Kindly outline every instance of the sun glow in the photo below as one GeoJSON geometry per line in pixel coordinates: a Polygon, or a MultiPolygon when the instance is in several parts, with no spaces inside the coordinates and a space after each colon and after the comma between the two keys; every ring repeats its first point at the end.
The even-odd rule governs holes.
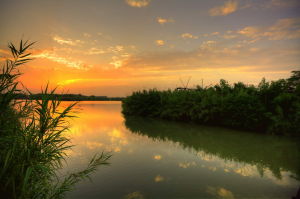
{"type": "Polygon", "coordinates": [[[66,80],[63,81],[59,82],[58,81],[58,85],[64,86],[70,84],[81,81],[85,80],[83,79],[70,79],[66,80]]]}

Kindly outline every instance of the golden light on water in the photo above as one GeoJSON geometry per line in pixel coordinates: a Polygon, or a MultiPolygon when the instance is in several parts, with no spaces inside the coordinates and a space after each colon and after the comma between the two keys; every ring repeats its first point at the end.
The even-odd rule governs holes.
{"type": "MultiPolygon", "coordinates": [[[[172,165],[173,169],[178,169],[184,171],[191,171],[197,169],[202,169],[207,172],[216,173],[221,173],[254,179],[258,179],[262,178],[261,174],[258,172],[257,165],[229,160],[225,160],[218,156],[200,150],[198,151],[184,147],[179,143],[173,143],[166,140],[153,140],[146,136],[141,136],[130,131],[124,124],[124,119],[121,113],[121,106],[120,102],[79,102],[76,109],[76,118],[70,121],[71,129],[66,134],[75,146],[72,150],[68,152],[69,156],[74,159],[80,159],[91,156],[91,154],[101,151],[112,152],[117,158],[119,153],[121,158],[123,156],[128,158],[137,156],[148,161],[152,164],[172,165]],[[191,159],[187,158],[191,155],[191,159]]],[[[292,186],[296,183],[295,179],[291,179],[289,171],[280,170],[281,179],[278,179],[269,168],[263,168],[263,178],[279,186],[292,186]]],[[[173,178],[162,172],[152,177],[153,182],[158,183],[166,182],[173,178]]],[[[226,194],[231,195],[220,187],[206,189],[212,194],[226,194]]],[[[62,102],[65,106],[71,102],[62,102]]],[[[134,160],[139,162],[139,158],[134,160]]]]}

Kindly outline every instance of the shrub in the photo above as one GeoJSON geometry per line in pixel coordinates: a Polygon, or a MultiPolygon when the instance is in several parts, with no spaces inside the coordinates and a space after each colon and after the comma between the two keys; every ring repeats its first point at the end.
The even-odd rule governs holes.
{"type": "Polygon", "coordinates": [[[138,91],[127,97],[123,101],[122,106],[124,115],[134,115],[159,118],[181,121],[191,121],[202,124],[218,125],[241,129],[278,134],[293,135],[300,135],[300,77],[300,71],[293,71],[292,76],[288,79],[281,79],[277,81],[267,82],[264,78],[257,87],[239,82],[230,86],[226,80],[221,79],[219,84],[204,88],[197,86],[196,89],[167,91],[150,90],[138,91]]]}

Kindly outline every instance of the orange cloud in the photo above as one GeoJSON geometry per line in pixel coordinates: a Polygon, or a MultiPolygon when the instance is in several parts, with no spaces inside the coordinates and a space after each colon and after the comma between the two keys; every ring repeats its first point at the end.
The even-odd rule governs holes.
{"type": "Polygon", "coordinates": [[[227,0],[223,6],[215,7],[211,9],[210,8],[209,14],[212,16],[225,16],[230,14],[236,11],[237,11],[238,7],[238,3],[237,0],[228,0],[228,2],[227,0]]]}
{"type": "Polygon", "coordinates": [[[247,26],[249,27],[246,27],[236,32],[239,34],[249,37],[255,37],[259,36],[258,33],[260,32],[259,28],[255,27],[247,26]]]}
{"type": "Polygon", "coordinates": [[[158,23],[162,25],[166,24],[167,23],[171,23],[175,21],[173,19],[169,19],[158,17],[157,20],[158,23]]]}
{"type": "Polygon", "coordinates": [[[148,6],[151,1],[152,0],[126,0],[125,2],[130,6],[134,7],[138,7],[139,8],[148,6]]]}
{"type": "Polygon", "coordinates": [[[156,155],[152,158],[156,160],[161,160],[162,158],[162,156],[160,155],[156,155]]]}
{"type": "Polygon", "coordinates": [[[221,33],[217,32],[214,32],[210,34],[214,36],[216,35],[219,35],[221,33]]]}
{"type": "Polygon", "coordinates": [[[267,27],[259,27],[249,26],[242,29],[236,32],[237,33],[244,36],[254,39],[261,39],[264,37],[270,40],[282,40],[295,39],[300,38],[300,18],[284,18],[286,19],[281,19],[277,21],[274,25],[267,27]]]}
{"type": "Polygon", "coordinates": [[[198,39],[198,36],[193,35],[189,33],[185,33],[181,34],[181,37],[185,39],[198,39]]]}
{"type": "Polygon", "coordinates": [[[155,42],[157,46],[161,46],[165,45],[165,41],[163,40],[156,40],[155,42]]]}
{"type": "Polygon", "coordinates": [[[263,35],[267,37],[271,40],[278,40],[293,39],[300,38],[300,18],[284,18],[286,19],[281,19],[277,21],[277,23],[270,27],[268,29],[263,35]]]}

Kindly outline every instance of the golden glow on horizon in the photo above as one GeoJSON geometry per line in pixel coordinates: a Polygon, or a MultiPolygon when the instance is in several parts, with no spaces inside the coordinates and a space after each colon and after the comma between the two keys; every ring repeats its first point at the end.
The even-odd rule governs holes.
{"type": "Polygon", "coordinates": [[[82,79],[68,79],[70,80],[65,80],[61,82],[58,82],[58,85],[62,85],[63,86],[74,83],[80,81],[84,80],[82,79]]]}
{"type": "MultiPolygon", "coordinates": [[[[98,78],[96,79],[88,78],[86,79],[69,79],[61,81],[56,84],[63,86],[64,86],[77,83],[90,83],[94,82],[103,84],[104,85],[113,85],[113,81],[116,79],[110,78],[98,78]]],[[[128,80],[124,79],[124,83],[125,82],[128,80]]]]}

